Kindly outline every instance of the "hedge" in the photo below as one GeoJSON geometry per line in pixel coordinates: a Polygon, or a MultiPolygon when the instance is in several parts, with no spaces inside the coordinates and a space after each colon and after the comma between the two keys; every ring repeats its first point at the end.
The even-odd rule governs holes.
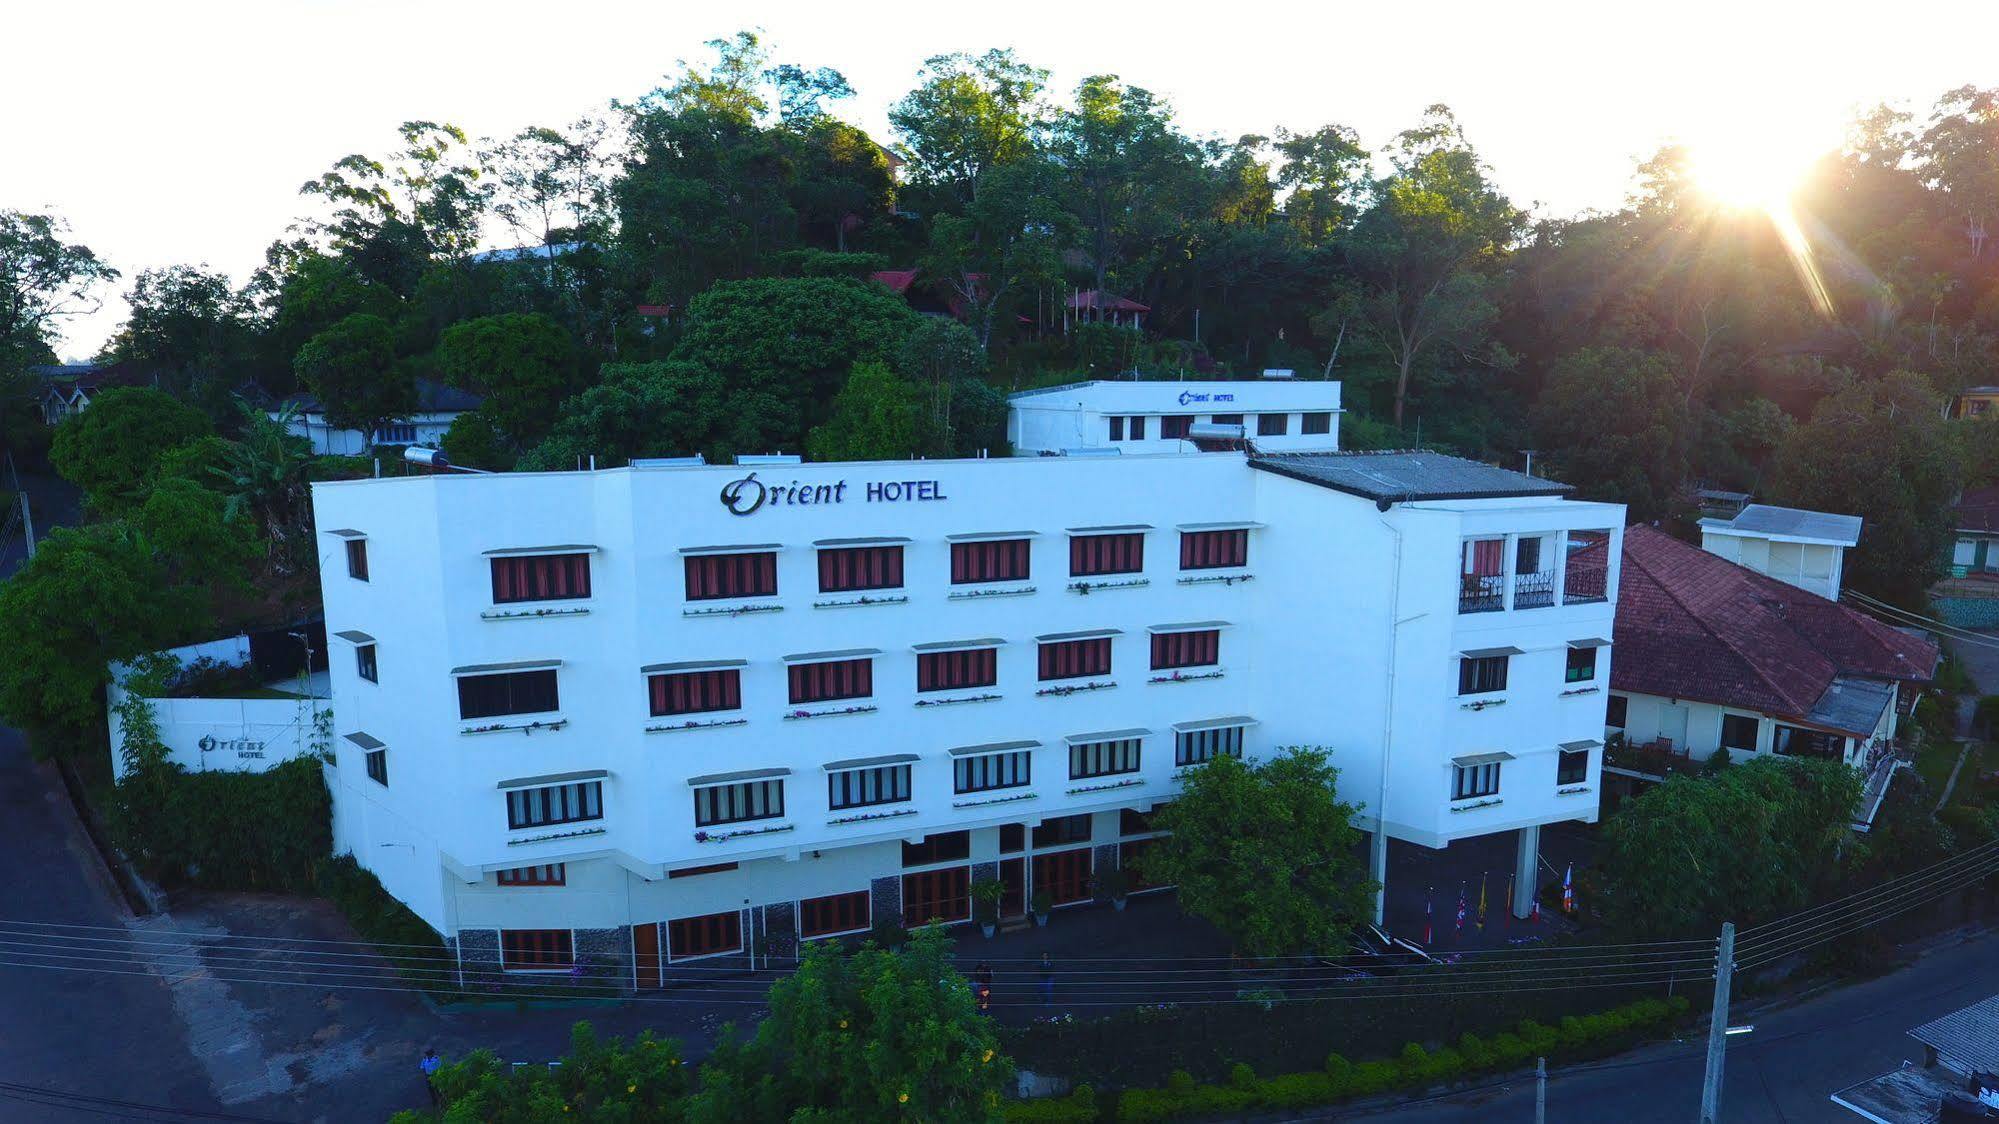
{"type": "Polygon", "coordinates": [[[306,756],[287,761],[261,773],[227,770],[191,772],[159,764],[148,765],[117,786],[111,818],[116,841],[151,880],[212,890],[308,892],[314,888],[317,863],[331,851],[331,801],[317,756],[306,756]]]}
{"type": "Polygon", "coordinates": [[[342,912],[359,935],[382,952],[406,979],[429,990],[446,991],[457,990],[453,959],[436,932],[404,904],[388,894],[374,874],[360,867],[351,854],[322,859],[315,868],[316,888],[342,912]]]}
{"type": "MultiPolygon", "coordinates": [[[[1396,1058],[1354,1063],[1334,1052],[1318,1070],[1259,1078],[1248,1064],[1236,1063],[1225,1083],[1202,1084],[1183,1070],[1174,1072],[1162,1088],[1126,1088],[1117,1099],[1113,1120],[1135,1124],[1193,1117],[1234,1116],[1261,1109],[1279,1110],[1304,1108],[1401,1089],[1426,1088],[1483,1072],[1517,1069],[1536,1057],[1571,1060],[1617,1052],[1671,1027],[1691,1006],[1684,997],[1640,1000],[1596,1015],[1564,1017],[1555,1027],[1525,1019],[1514,1030],[1485,1040],[1467,1032],[1454,1046],[1432,1051],[1417,1043],[1406,1044],[1396,1058]]],[[[1103,1118],[1091,1087],[1080,1086],[1066,1098],[1008,1103],[1005,1119],[1018,1122],[1092,1122],[1103,1118]]]]}

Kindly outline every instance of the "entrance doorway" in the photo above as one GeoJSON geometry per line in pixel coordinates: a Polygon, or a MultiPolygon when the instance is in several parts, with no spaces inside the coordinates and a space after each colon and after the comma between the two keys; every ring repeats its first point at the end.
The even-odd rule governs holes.
{"type": "Polygon", "coordinates": [[[1023,918],[1026,912],[1025,864],[1023,858],[1002,859],[999,864],[999,879],[1003,887],[999,905],[999,916],[1002,920],[1023,918]]]}
{"type": "Polygon", "coordinates": [[[658,988],[662,986],[660,959],[660,927],[656,922],[631,926],[636,969],[635,984],[640,989],[658,988]]]}

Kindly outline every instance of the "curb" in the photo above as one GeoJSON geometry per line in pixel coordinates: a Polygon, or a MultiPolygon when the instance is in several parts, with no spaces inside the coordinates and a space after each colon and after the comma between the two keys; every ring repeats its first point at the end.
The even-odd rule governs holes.
{"type": "Polygon", "coordinates": [[[57,758],[53,766],[67,799],[68,807],[77,826],[87,840],[99,863],[101,872],[117,890],[127,909],[137,918],[164,912],[166,906],[164,895],[145,881],[127,859],[110,841],[109,833],[84,794],[80,780],[68,760],[57,758]]]}

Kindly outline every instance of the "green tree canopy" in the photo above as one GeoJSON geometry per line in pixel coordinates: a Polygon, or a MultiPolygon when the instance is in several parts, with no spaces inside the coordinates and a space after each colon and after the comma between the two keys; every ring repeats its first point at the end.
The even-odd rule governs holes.
{"type": "Polygon", "coordinates": [[[1223,755],[1188,773],[1180,796],[1157,812],[1159,829],[1170,833],[1141,857],[1139,866],[1148,883],[1177,885],[1181,909],[1215,924],[1244,955],[1263,957],[1318,952],[1342,948],[1354,923],[1368,915],[1375,886],[1361,866],[1358,847],[1362,834],[1351,824],[1355,809],[1337,798],[1337,771],[1322,747],[1289,747],[1267,761],[1251,764],[1223,755]],[[1256,831],[1242,829],[1253,818],[1256,831]]]}
{"type": "Polygon", "coordinates": [[[989,172],[1034,156],[1045,112],[1040,100],[1048,74],[1019,60],[1011,50],[993,49],[976,56],[965,52],[927,58],[918,76],[918,86],[893,106],[888,117],[910,159],[910,181],[933,190],[960,209],[970,204],[989,172]]]}
{"type": "Polygon", "coordinates": [[[104,390],[94,397],[88,408],[65,419],[55,430],[50,452],[52,464],[62,476],[82,489],[89,505],[98,512],[113,513],[141,500],[160,467],[161,457],[170,450],[210,434],[210,422],[201,412],[162,391],[144,387],[120,387],[104,390]]]}
{"type": "Polygon", "coordinates": [[[485,395],[481,414],[519,447],[529,447],[544,436],[553,423],[558,404],[581,388],[574,344],[566,331],[551,318],[540,313],[506,313],[462,321],[444,329],[436,353],[438,367],[450,383],[485,395]]]}
{"type": "MultiPolygon", "coordinates": [[[[447,1124],[542,1124],[557,1120],[620,1122],[683,1121],[691,1077],[675,1040],[657,1038],[647,1030],[629,1043],[622,1039],[601,1040],[587,1020],[572,1026],[570,1051],[556,1067],[536,1065],[514,1068],[483,1048],[439,1068],[433,1083],[445,1108],[440,1117],[447,1124]]],[[[392,1124],[420,1124],[431,1116],[405,1111],[394,1116],[392,1124]]]]}
{"type": "Polygon", "coordinates": [[[814,461],[898,460],[911,458],[915,448],[917,411],[916,392],[909,382],[881,363],[858,363],[834,401],[831,413],[808,437],[807,450],[814,461]]]}
{"type": "Polygon", "coordinates": [[[245,518],[230,515],[227,498],[215,491],[186,479],[160,479],[134,515],[132,525],[155,551],[171,583],[206,589],[217,598],[250,588],[249,565],[261,552],[254,527],[245,518]]]}
{"type": "Polygon", "coordinates": [[[550,435],[520,460],[520,468],[535,470],[570,469],[593,455],[604,468],[626,463],[633,458],[705,454],[713,464],[724,462],[736,453],[774,449],[793,424],[789,407],[773,395],[757,389],[733,390],[722,376],[697,364],[675,360],[646,363],[607,364],[601,369],[602,382],[563,402],[550,435]]]}
{"type": "Polygon", "coordinates": [[[54,326],[62,319],[94,310],[93,294],[99,284],[116,279],[120,275],[85,245],[67,241],[67,225],[54,215],[0,209],[0,371],[23,365],[53,361],[54,326]]]}
{"type": "Polygon", "coordinates": [[[384,422],[412,413],[417,403],[414,380],[397,365],[392,328],[387,320],[370,312],[350,314],[304,342],[292,363],[299,380],[318,398],[330,423],[337,427],[358,429],[371,436],[384,422]]]}
{"type": "Polygon", "coordinates": [[[1537,404],[1535,418],[1540,448],[1548,450],[1561,478],[1577,485],[1590,498],[1626,503],[1632,521],[1650,521],[1666,514],[1686,480],[1692,421],[1668,355],[1625,348],[1586,348],[1556,362],[1537,404]]]}
{"type": "Polygon", "coordinates": [[[185,393],[198,379],[225,380],[247,359],[252,340],[245,299],[224,275],[185,265],[140,272],[127,298],[131,311],[107,347],[117,359],[134,362],[167,379],[172,387],[185,393]]]}

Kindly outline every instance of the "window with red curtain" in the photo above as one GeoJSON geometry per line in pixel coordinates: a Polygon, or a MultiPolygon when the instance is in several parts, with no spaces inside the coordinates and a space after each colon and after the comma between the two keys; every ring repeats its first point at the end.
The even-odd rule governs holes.
{"type": "Polygon", "coordinates": [[[1466,542],[1464,553],[1464,575],[1485,577],[1503,574],[1503,557],[1504,539],[1485,539],[1466,542]]]}
{"type": "Polygon", "coordinates": [[[870,926],[871,904],[869,890],[853,892],[803,900],[800,904],[800,936],[808,938],[865,930],[870,926]]]}
{"type": "Polygon", "coordinates": [[[994,686],[997,680],[996,649],[983,648],[919,654],[917,662],[918,691],[923,692],[994,686]]]}
{"type": "Polygon", "coordinates": [[[740,683],[740,668],[723,669],[651,675],[648,680],[651,715],[660,716],[736,710],[741,706],[740,683]]]}
{"type": "Polygon", "coordinates": [[[818,551],[819,587],[823,593],[899,588],[903,587],[903,549],[900,545],[847,548],[825,548],[818,551]]]}
{"type": "Polygon", "coordinates": [[[951,543],[951,583],[956,584],[1025,580],[1030,577],[1030,542],[1023,539],[951,543]]]}
{"type": "Polygon", "coordinates": [[[559,554],[493,558],[490,563],[494,604],[534,601],[588,598],[591,594],[590,558],[588,553],[559,554]]]}
{"type": "Polygon", "coordinates": [[[1078,577],[1142,572],[1144,536],[1141,532],[1112,534],[1072,536],[1070,540],[1070,575],[1078,577]]]}
{"type": "Polygon", "coordinates": [[[735,910],[719,913],[668,921],[669,961],[741,951],[741,914],[735,910]]]}
{"type": "Polygon", "coordinates": [[[543,930],[500,930],[502,963],[504,970],[545,970],[570,968],[574,962],[572,931],[567,929],[547,929],[543,930]]]}
{"type": "Polygon", "coordinates": [[[789,701],[794,704],[809,703],[851,698],[864,698],[872,695],[872,658],[861,658],[817,663],[795,664],[788,668],[789,682],[789,701]]]}
{"type": "Polygon", "coordinates": [[[1111,637],[1041,643],[1038,650],[1039,666],[1039,679],[1045,681],[1109,674],[1111,670],[1111,637]]]}
{"type": "Polygon", "coordinates": [[[686,599],[690,601],[745,597],[773,596],[778,592],[774,551],[690,556],[684,559],[686,599]]]}
{"type": "Polygon", "coordinates": [[[1245,566],[1247,562],[1247,529],[1182,532],[1181,537],[1180,568],[1186,570],[1245,566]]]}
{"type": "Polygon", "coordinates": [[[1218,663],[1219,630],[1200,630],[1183,632],[1155,633],[1151,639],[1152,669],[1159,670],[1214,665],[1218,663]]]}
{"type": "Polygon", "coordinates": [[[497,884],[503,886],[561,886],[566,884],[566,864],[556,863],[499,870],[496,875],[497,884]]]}
{"type": "Polygon", "coordinates": [[[919,927],[934,918],[947,922],[966,920],[970,914],[970,867],[954,867],[903,875],[903,922],[906,927],[919,927]]]}

